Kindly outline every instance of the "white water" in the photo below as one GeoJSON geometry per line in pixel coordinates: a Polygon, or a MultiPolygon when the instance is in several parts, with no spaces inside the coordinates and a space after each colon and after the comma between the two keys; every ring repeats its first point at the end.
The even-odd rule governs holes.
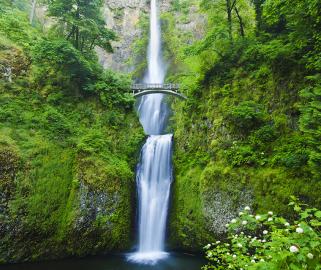
{"type": "MultiPolygon", "coordinates": [[[[141,263],[155,263],[159,260],[167,257],[167,254],[164,250],[164,246],[166,231],[166,225],[171,183],[172,181],[172,168],[171,164],[172,152],[172,134],[160,135],[165,131],[168,111],[162,94],[152,94],[142,97],[138,109],[140,120],[146,133],[150,135],[142,149],[141,154],[141,160],[137,169],[137,182],[139,205],[139,239],[137,252],[129,256],[130,260],[141,263]]],[[[157,4],[157,0],[151,0],[150,34],[150,38],[148,50],[148,71],[144,80],[147,83],[163,83],[166,71],[162,60],[161,43],[161,31],[157,4]]]]}
{"type": "MultiPolygon", "coordinates": [[[[158,11],[157,4],[157,0],[151,0],[150,30],[149,44],[148,49],[148,70],[144,80],[145,83],[163,83],[166,71],[166,69],[162,58],[161,37],[161,30],[158,11]]],[[[140,116],[140,120],[145,130],[146,134],[159,134],[163,133],[166,127],[167,109],[166,105],[163,101],[163,94],[152,94],[150,95],[143,96],[139,105],[138,110],[140,116]]]]}

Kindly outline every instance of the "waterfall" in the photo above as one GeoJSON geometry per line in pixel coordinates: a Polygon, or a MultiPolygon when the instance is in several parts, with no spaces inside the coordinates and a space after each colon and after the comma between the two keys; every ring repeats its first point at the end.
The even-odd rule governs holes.
{"type": "MultiPolygon", "coordinates": [[[[165,72],[166,72],[164,63],[162,58],[161,41],[161,30],[157,6],[157,0],[151,0],[150,30],[149,44],[148,49],[148,70],[144,80],[145,83],[164,83],[165,72]]],[[[140,120],[145,130],[146,134],[159,134],[163,133],[166,127],[167,118],[168,112],[166,104],[163,101],[163,94],[153,94],[151,95],[143,96],[140,102],[138,109],[140,120]]]]}
{"type": "MultiPolygon", "coordinates": [[[[138,107],[138,111],[140,119],[145,131],[149,136],[145,144],[142,148],[140,162],[137,169],[137,176],[136,180],[137,184],[139,204],[138,215],[139,213],[139,235],[138,250],[129,256],[130,260],[142,263],[155,263],[157,260],[165,258],[167,254],[164,249],[167,216],[170,193],[170,188],[172,180],[172,134],[160,135],[165,132],[167,121],[168,110],[162,94],[151,94],[142,97],[138,107]]],[[[163,83],[166,71],[162,58],[161,41],[161,30],[157,4],[157,0],[151,0],[150,31],[150,35],[148,51],[148,71],[144,79],[144,83],[163,83]]]]}

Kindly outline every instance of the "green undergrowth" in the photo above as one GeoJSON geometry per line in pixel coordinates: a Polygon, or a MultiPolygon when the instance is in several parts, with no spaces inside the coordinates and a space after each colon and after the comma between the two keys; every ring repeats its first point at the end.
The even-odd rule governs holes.
{"type": "Polygon", "coordinates": [[[0,262],[13,262],[49,259],[70,256],[78,256],[125,249],[130,247],[132,239],[134,184],[134,172],[144,135],[133,107],[133,100],[129,94],[130,77],[101,69],[93,52],[81,53],[68,42],[53,34],[43,33],[39,28],[29,26],[27,15],[19,9],[10,8],[0,15],[0,67],[11,67],[11,82],[1,71],[0,86],[0,262]]]}
{"type": "MultiPolygon", "coordinates": [[[[208,20],[204,37],[198,40],[194,39],[193,45],[185,43],[187,34],[174,27],[179,21],[179,16],[164,15],[164,34],[167,53],[175,67],[171,68],[168,79],[181,84],[181,89],[188,97],[187,101],[174,103],[175,143],[174,163],[175,169],[174,198],[170,224],[172,248],[199,250],[205,243],[219,239],[226,233],[225,224],[246,205],[250,205],[256,212],[264,212],[270,210],[289,218],[289,198],[293,195],[312,206],[320,208],[320,175],[316,168],[319,164],[319,153],[320,143],[315,142],[321,126],[315,122],[319,115],[319,77],[315,73],[320,69],[315,57],[319,53],[318,40],[314,39],[315,49],[313,54],[298,39],[310,38],[308,33],[318,33],[314,26],[303,20],[308,30],[305,36],[296,36],[302,29],[286,9],[282,10],[289,21],[289,28],[274,30],[280,19],[277,12],[271,15],[271,9],[276,8],[271,0],[267,2],[264,18],[253,16],[255,10],[245,10],[245,5],[250,1],[239,1],[239,8],[245,24],[246,36],[240,37],[238,25],[232,27],[232,38],[228,39],[228,30],[225,17],[217,9],[224,10],[224,1],[215,4],[210,1],[199,1],[208,20]],[[255,20],[264,20],[266,28],[257,30],[255,20]],[[185,44],[179,48],[173,44],[185,44]]],[[[174,1],[175,12],[186,12],[178,5],[179,1],[174,1]]],[[[307,17],[318,16],[310,8],[307,17]]],[[[279,5],[291,5],[290,1],[279,5]]],[[[299,12],[291,10],[298,16],[299,12]]]]}

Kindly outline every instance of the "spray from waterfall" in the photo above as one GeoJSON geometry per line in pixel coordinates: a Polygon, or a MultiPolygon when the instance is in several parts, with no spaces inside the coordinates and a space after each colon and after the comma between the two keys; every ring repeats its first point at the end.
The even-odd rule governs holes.
{"type": "MultiPolygon", "coordinates": [[[[162,94],[150,94],[141,98],[138,108],[140,119],[146,134],[150,135],[142,149],[140,163],[138,164],[136,181],[137,183],[139,206],[138,212],[139,216],[139,239],[137,252],[129,256],[130,260],[142,263],[154,263],[158,260],[167,257],[164,246],[166,231],[166,225],[172,177],[172,134],[161,135],[165,131],[167,123],[168,109],[162,94]]],[[[161,30],[157,4],[157,0],[151,0],[150,33],[148,52],[148,71],[144,79],[145,83],[163,83],[166,71],[162,58],[161,41],[161,30]]]]}

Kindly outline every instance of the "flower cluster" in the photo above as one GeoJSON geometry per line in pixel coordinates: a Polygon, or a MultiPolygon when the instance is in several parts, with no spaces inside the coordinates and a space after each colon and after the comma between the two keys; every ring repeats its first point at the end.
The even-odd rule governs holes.
{"type": "Polygon", "coordinates": [[[297,219],[290,222],[285,219],[276,215],[271,210],[265,214],[255,215],[251,214],[251,209],[247,205],[238,217],[231,220],[226,226],[228,230],[228,235],[225,241],[213,243],[204,247],[206,251],[206,256],[209,261],[209,265],[203,267],[204,270],[211,269],[278,269],[279,265],[292,265],[294,269],[321,269],[321,234],[320,230],[321,224],[321,211],[314,209],[310,209],[302,210],[301,205],[296,202],[289,204],[293,205],[296,212],[297,219]]]}

